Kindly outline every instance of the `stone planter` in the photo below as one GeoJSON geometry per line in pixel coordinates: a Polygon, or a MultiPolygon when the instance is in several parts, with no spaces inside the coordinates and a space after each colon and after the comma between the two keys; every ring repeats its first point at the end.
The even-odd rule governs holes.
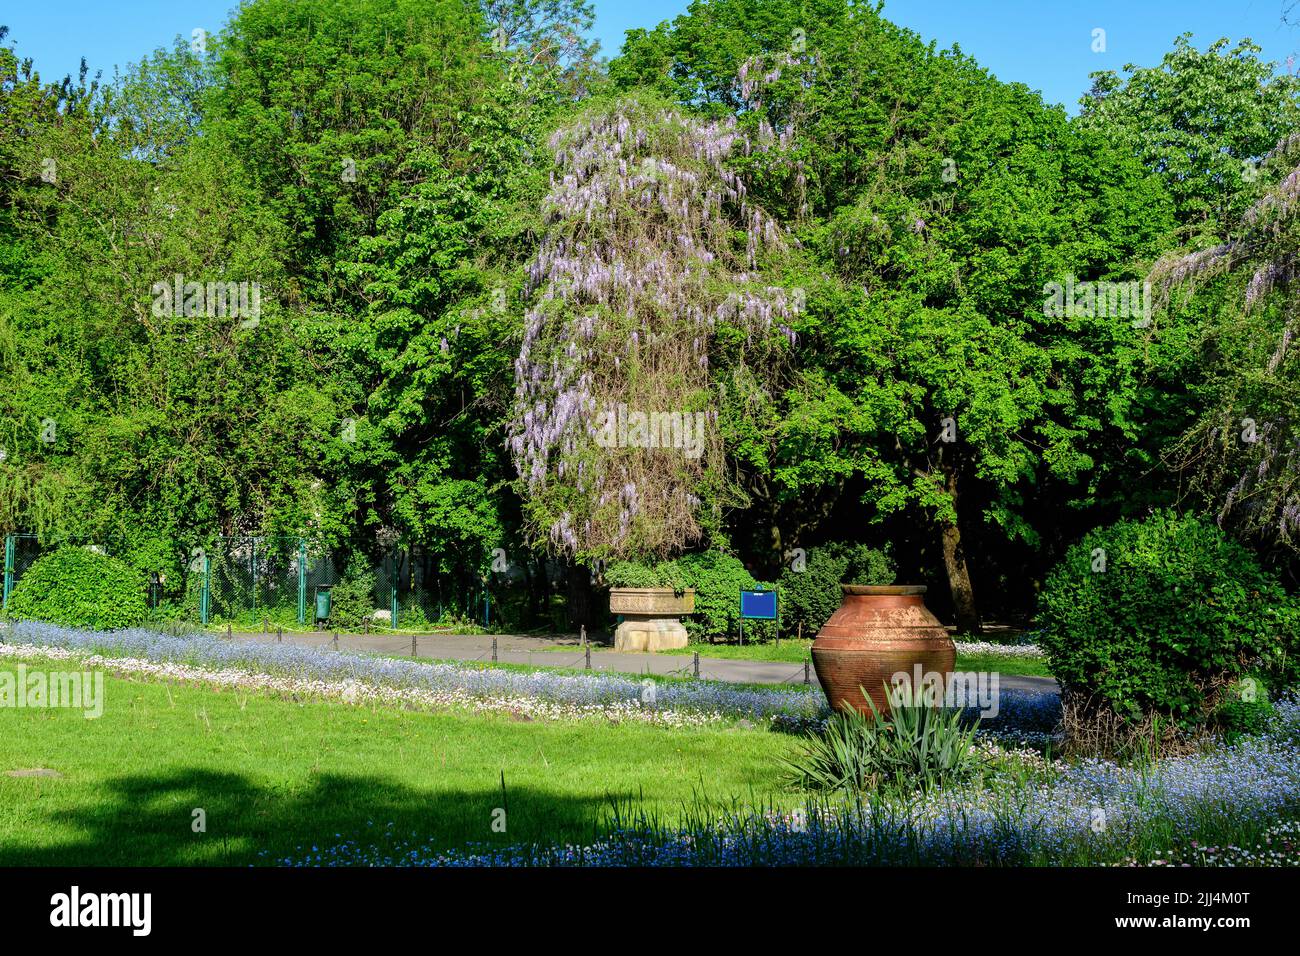
{"type": "Polygon", "coordinates": [[[613,588],[610,592],[610,612],[624,617],[615,632],[614,650],[632,652],[651,652],[663,649],[684,648],[688,643],[688,633],[679,618],[694,611],[694,589],[688,589],[678,595],[672,588],[613,588]]]}
{"type": "Polygon", "coordinates": [[[865,689],[879,712],[890,709],[885,687],[900,670],[912,677],[918,663],[922,671],[942,674],[945,682],[955,666],[956,648],[944,627],[924,605],[925,586],[886,586],[842,585],[842,603],[817,634],[811,652],[818,678],[832,706],[842,711],[851,706],[863,711],[869,710],[861,689],[865,689]]]}

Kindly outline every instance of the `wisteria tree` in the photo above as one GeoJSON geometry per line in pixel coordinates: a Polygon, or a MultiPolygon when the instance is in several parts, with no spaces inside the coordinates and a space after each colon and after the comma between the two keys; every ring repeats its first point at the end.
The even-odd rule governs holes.
{"type": "Polygon", "coordinates": [[[1221,523],[1230,523],[1267,543],[1300,549],[1300,369],[1294,357],[1294,338],[1300,327],[1296,280],[1300,224],[1300,134],[1290,135],[1262,159],[1259,193],[1224,243],[1165,256],[1153,269],[1152,280],[1170,297],[1175,312],[1194,298],[1209,317],[1187,358],[1197,370],[1202,412],[1171,450],[1170,461],[1187,475],[1191,490],[1211,503],[1221,523]]]}
{"type": "Polygon", "coordinates": [[[728,167],[728,159],[754,148],[732,119],[709,124],[649,98],[630,97],[592,107],[550,140],[556,158],[551,190],[544,203],[545,234],[529,272],[529,304],[516,367],[516,404],[510,436],[532,535],[564,555],[583,560],[668,555],[704,538],[736,491],[726,476],[719,426],[720,405],[729,391],[712,377],[712,361],[719,350],[757,361],[758,375],[731,377],[761,389],[763,372],[795,336],[789,325],[799,310],[799,291],[773,283],[764,267],[778,261],[789,246],[776,222],[747,199],[745,183],[728,167]]]}
{"type": "Polygon", "coordinates": [[[826,534],[837,516],[896,522],[926,568],[943,568],[959,629],[978,631],[981,615],[976,593],[1003,590],[992,565],[1006,559],[1007,579],[1023,578],[1071,533],[1070,520],[1100,500],[1132,490],[1117,483],[1139,425],[1131,415],[1146,344],[1144,332],[1122,315],[1055,316],[1044,310],[1044,285],[1057,280],[1129,278],[1128,263],[1157,255],[1172,224],[1159,178],[1124,149],[1075,124],[1026,87],[999,82],[958,51],[938,51],[862,4],[716,0],[630,40],[611,76],[623,84],[655,83],[672,95],[741,116],[747,128],[775,130],[776,147],[743,162],[756,194],[800,237],[810,258],[837,281],[832,296],[809,293],[797,357],[800,385],[767,407],[740,459],[747,487],[769,487],[790,545],[802,540],[792,513],[808,501],[828,507],[810,534],[826,534]]]}

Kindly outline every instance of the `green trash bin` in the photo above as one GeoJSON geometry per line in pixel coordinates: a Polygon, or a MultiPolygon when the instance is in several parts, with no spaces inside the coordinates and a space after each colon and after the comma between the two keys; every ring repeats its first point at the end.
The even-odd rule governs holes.
{"type": "Polygon", "coordinates": [[[318,585],[315,590],[315,618],[318,625],[323,624],[329,620],[331,608],[331,585],[318,585]]]}

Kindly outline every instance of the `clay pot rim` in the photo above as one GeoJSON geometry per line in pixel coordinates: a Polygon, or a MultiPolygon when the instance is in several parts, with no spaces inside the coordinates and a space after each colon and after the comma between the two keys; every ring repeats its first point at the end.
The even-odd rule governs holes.
{"type": "Polygon", "coordinates": [[[921,595],[926,593],[928,587],[924,585],[873,585],[841,584],[843,594],[848,595],[871,596],[900,596],[921,595]]]}

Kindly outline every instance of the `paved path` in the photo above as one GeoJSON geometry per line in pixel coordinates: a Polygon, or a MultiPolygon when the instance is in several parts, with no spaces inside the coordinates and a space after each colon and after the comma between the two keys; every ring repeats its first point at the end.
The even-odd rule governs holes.
{"type": "MultiPolygon", "coordinates": [[[[492,635],[338,635],[339,650],[356,650],[443,660],[492,661],[492,635]]],[[[497,662],[580,669],[586,668],[586,654],[576,637],[547,638],[512,635],[497,635],[497,662]]],[[[804,683],[805,669],[802,663],[710,658],[701,653],[699,677],[730,682],[765,684],[804,683]]],[[[590,667],[594,671],[689,677],[695,675],[691,656],[615,652],[593,642],[590,667]]],[[[1046,677],[1002,675],[999,684],[1004,689],[1050,692],[1059,690],[1055,681],[1046,677]]],[[[304,646],[334,647],[331,633],[284,632],[283,641],[304,646]]],[[[234,640],[275,640],[275,635],[235,634],[234,640]]],[[[817,684],[816,671],[809,665],[806,679],[817,684]]]]}

